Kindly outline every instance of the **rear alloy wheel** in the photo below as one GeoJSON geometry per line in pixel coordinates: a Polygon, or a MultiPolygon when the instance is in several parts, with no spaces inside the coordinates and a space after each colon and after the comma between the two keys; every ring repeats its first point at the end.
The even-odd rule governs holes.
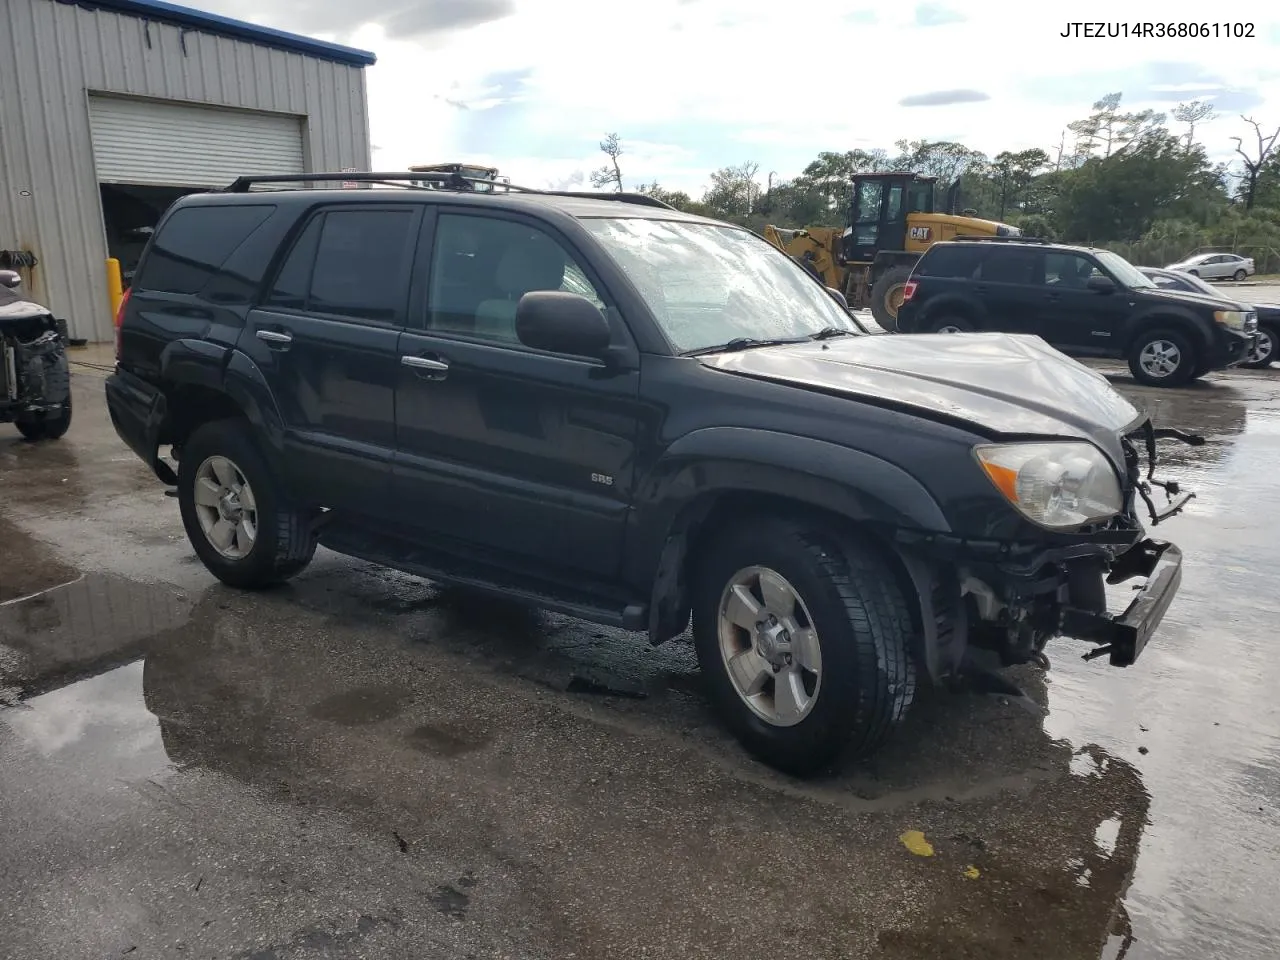
{"type": "Polygon", "coordinates": [[[306,567],[314,555],[317,540],[311,522],[311,512],[288,503],[281,486],[255,444],[248,424],[238,418],[207,423],[199,427],[185,443],[178,470],[178,499],[184,527],[195,552],[210,571],[227,585],[250,589],[266,587],[288,579],[306,567]]]}
{"type": "Polygon", "coordinates": [[[898,312],[904,301],[905,286],[911,274],[911,267],[902,266],[889,269],[876,280],[871,291],[871,311],[876,323],[889,333],[898,332],[898,312]]]}
{"type": "Polygon", "coordinates": [[[1157,330],[1135,338],[1130,350],[1129,367],[1136,381],[1144,385],[1170,387],[1182,385],[1193,377],[1199,366],[1197,359],[1184,335],[1174,330],[1157,330]]]}
{"type": "Polygon", "coordinates": [[[1238,282],[1245,280],[1247,276],[1247,272],[1243,269],[1237,270],[1233,276],[1233,279],[1238,282]]]}
{"type": "Polygon", "coordinates": [[[1258,325],[1255,344],[1248,353],[1246,362],[1241,365],[1251,369],[1265,369],[1276,359],[1276,349],[1280,339],[1280,329],[1271,326],[1258,325]]]}
{"type": "Polygon", "coordinates": [[[964,333],[971,332],[975,329],[972,323],[961,317],[950,316],[941,318],[930,325],[930,330],[935,333],[945,334],[964,333]]]}
{"type": "Polygon", "coordinates": [[[740,742],[761,760],[785,772],[803,776],[818,771],[843,754],[867,754],[884,742],[915,696],[915,669],[908,647],[914,626],[903,594],[881,558],[859,544],[841,542],[804,524],[765,516],[723,533],[704,553],[696,571],[693,622],[695,646],[713,704],[740,742]]]}

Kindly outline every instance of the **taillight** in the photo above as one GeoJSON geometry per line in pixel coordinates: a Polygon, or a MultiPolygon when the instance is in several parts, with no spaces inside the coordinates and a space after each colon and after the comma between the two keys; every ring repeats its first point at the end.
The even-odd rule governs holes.
{"type": "Polygon", "coordinates": [[[911,300],[917,288],[917,281],[909,281],[905,283],[903,291],[903,303],[907,302],[911,300]]]}
{"type": "Polygon", "coordinates": [[[131,294],[131,287],[124,290],[121,300],[114,319],[115,337],[115,353],[117,362],[121,359],[122,333],[122,328],[125,309],[131,294]]]}

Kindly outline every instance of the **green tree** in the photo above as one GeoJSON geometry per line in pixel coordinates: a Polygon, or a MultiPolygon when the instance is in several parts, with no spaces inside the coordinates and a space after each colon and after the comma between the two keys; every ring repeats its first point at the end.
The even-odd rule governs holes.
{"type": "Polygon", "coordinates": [[[1122,92],[1107,94],[1092,105],[1093,113],[1082,119],[1068,124],[1068,129],[1075,137],[1076,156],[1087,159],[1099,156],[1103,159],[1141,142],[1145,137],[1157,134],[1162,128],[1165,114],[1152,110],[1121,112],[1122,92]]]}

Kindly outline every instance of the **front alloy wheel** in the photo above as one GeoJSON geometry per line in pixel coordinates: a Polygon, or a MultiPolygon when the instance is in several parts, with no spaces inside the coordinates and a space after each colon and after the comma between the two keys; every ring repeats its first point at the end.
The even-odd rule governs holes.
{"type": "Polygon", "coordinates": [[[718,633],[721,657],[735,691],[751,711],[772,726],[787,727],[802,721],[816,704],[821,684],[822,666],[821,647],[807,607],[795,588],[778,573],[766,567],[754,566],[737,571],[726,586],[719,604],[718,633]]]}
{"type": "Polygon", "coordinates": [[[1164,379],[1174,373],[1181,363],[1182,357],[1178,345],[1168,340],[1155,340],[1146,344],[1141,351],[1139,361],[1145,373],[1152,379],[1164,379]]]}
{"type": "Polygon", "coordinates": [[[256,541],[258,525],[257,506],[253,491],[241,469],[230,458],[215,455],[207,458],[197,467],[194,489],[195,510],[201,529],[212,547],[223,557],[229,560],[239,560],[249,555],[256,541]]]}
{"type": "Polygon", "coordinates": [[[1276,334],[1271,328],[1259,326],[1256,332],[1256,338],[1247,355],[1247,359],[1244,365],[1249,368],[1259,369],[1268,367],[1275,358],[1276,344],[1276,334]]]}

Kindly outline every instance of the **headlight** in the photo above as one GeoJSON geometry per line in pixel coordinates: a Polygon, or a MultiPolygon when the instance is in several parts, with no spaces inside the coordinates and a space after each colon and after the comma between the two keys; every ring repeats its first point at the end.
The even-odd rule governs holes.
{"type": "Polygon", "coordinates": [[[1051,442],[977,446],[974,451],[980,466],[999,491],[1024,515],[1032,521],[1051,528],[1071,528],[1108,518],[1123,511],[1124,503],[1119,480],[1110,463],[1098,449],[1088,442],[1051,442]]]}
{"type": "Polygon", "coordinates": [[[1214,312],[1214,321],[1233,330],[1244,330],[1249,313],[1241,311],[1235,311],[1221,310],[1214,312]]]}

